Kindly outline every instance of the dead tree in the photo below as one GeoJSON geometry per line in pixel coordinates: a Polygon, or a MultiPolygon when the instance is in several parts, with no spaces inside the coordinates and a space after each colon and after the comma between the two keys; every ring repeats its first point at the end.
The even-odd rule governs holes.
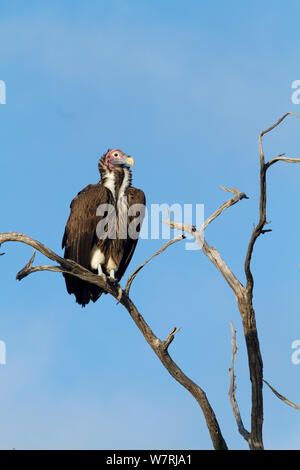
{"type": "Polygon", "coordinates": [[[213,214],[209,216],[200,228],[190,225],[170,220],[169,213],[166,222],[171,228],[182,231],[182,235],[170,240],[133,272],[129,277],[124,290],[120,285],[103,276],[95,275],[90,271],[71,260],[62,258],[40,242],[20,233],[10,232],[0,234],[0,245],[8,241],[22,242],[34,248],[34,254],[24,268],[18,272],[16,279],[20,280],[34,272],[47,271],[67,273],[98,286],[124,306],[145,339],[171,376],[185,388],[193,396],[200,406],[204,415],[214,449],[219,450],[227,450],[227,445],[223,436],[216,416],[203,389],[188,377],[184,373],[173,360],[169,353],[168,349],[178,330],[175,326],[163,341],[157,337],[146,322],[134,303],[130,296],[130,288],[135,278],[145,265],[171,245],[185,238],[185,233],[190,234],[204,253],[219,271],[233,292],[240,312],[247,351],[249,372],[251,384],[251,430],[246,430],[243,424],[236,399],[234,378],[234,361],[237,351],[234,327],[231,323],[232,335],[232,358],[230,370],[230,384],[229,395],[235,419],[240,433],[247,442],[251,450],[263,450],[263,382],[267,384],[278,398],[295,408],[299,407],[281,395],[263,379],[263,363],[261,355],[253,305],[253,292],[254,284],[251,268],[251,261],[255,244],[260,235],[272,230],[264,228],[268,224],[266,213],[266,179],[267,171],[271,166],[280,161],[290,163],[300,163],[300,158],[287,158],[282,153],[266,163],[262,143],[263,136],[273,130],[289,115],[298,116],[292,113],[288,113],[283,116],[271,127],[259,134],[260,175],[259,220],[257,224],[253,229],[246,254],[244,269],[246,281],[244,285],[236,276],[225,262],[216,248],[209,245],[204,234],[206,227],[226,210],[243,199],[247,199],[246,194],[236,188],[232,189],[221,187],[234,195],[217,209],[213,214]],[[36,250],[58,264],[50,265],[33,266],[34,259],[36,250]]]}

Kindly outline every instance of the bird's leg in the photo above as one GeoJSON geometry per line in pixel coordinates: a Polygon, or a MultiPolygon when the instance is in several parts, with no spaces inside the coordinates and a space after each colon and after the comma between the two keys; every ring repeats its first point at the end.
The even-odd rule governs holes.
{"type": "Polygon", "coordinates": [[[98,265],[98,275],[103,275],[102,267],[100,263],[98,265]]]}
{"type": "Polygon", "coordinates": [[[115,271],[116,270],[112,269],[110,271],[110,277],[109,275],[110,279],[115,280],[115,271]]]}

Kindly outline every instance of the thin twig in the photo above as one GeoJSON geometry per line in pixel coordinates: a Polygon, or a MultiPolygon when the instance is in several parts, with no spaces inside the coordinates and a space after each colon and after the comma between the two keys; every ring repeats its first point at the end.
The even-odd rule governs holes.
{"type": "Polygon", "coordinates": [[[32,256],[28,262],[24,267],[24,268],[19,271],[16,276],[17,279],[20,280],[27,276],[30,272],[33,264],[34,258],[35,260],[36,249],[35,249],[32,256]]]}
{"type": "Polygon", "coordinates": [[[235,194],[235,196],[220,206],[211,216],[206,219],[203,225],[200,230],[205,230],[210,223],[214,220],[225,210],[232,206],[238,202],[243,199],[248,199],[248,196],[237,188],[230,189],[222,186],[219,187],[225,191],[235,194]]]}
{"type": "Polygon", "coordinates": [[[36,272],[46,271],[55,272],[61,272],[59,273],[65,272],[61,267],[52,265],[42,265],[40,266],[34,266],[30,268],[26,269],[25,268],[25,267],[18,272],[16,276],[16,279],[20,281],[29,275],[36,272]]]}
{"type": "Polygon", "coordinates": [[[298,410],[300,410],[300,405],[298,405],[286,398],[277,392],[267,381],[263,379],[264,383],[266,383],[268,386],[278,398],[288,405],[298,410]]]}
{"type": "Polygon", "coordinates": [[[279,155],[268,162],[266,164],[266,169],[267,169],[274,164],[280,161],[282,162],[289,163],[300,163],[300,158],[282,157],[284,156],[279,155]]]}
{"type": "Polygon", "coordinates": [[[186,235],[182,234],[177,237],[171,240],[170,240],[166,243],[156,252],[142,264],[130,275],[128,279],[126,284],[125,291],[128,296],[130,289],[131,285],[136,276],[144,266],[148,263],[155,257],[163,252],[170,246],[175,243],[184,239],[186,235]]]}
{"type": "Polygon", "coordinates": [[[167,214],[167,220],[162,222],[169,225],[173,229],[188,233],[192,235],[201,250],[211,261],[223,276],[226,281],[233,290],[236,297],[242,295],[242,290],[243,286],[233,273],[232,271],[225,262],[216,248],[209,245],[204,238],[204,231],[210,223],[218,217],[221,213],[235,204],[239,201],[247,197],[245,194],[236,188],[232,190],[222,187],[225,191],[234,192],[236,195],[221,205],[212,215],[207,218],[200,229],[198,230],[192,225],[185,223],[171,221],[169,210],[167,214]]]}
{"type": "Polygon", "coordinates": [[[180,328],[174,327],[170,333],[167,337],[162,343],[163,349],[166,350],[167,350],[169,346],[173,340],[176,333],[180,331],[180,328]]]}

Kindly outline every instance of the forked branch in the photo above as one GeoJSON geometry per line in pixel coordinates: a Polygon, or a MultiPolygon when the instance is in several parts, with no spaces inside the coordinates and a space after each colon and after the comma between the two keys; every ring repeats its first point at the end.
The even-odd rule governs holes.
{"type": "Polygon", "coordinates": [[[197,244],[202,251],[210,260],[220,272],[233,291],[236,297],[242,295],[242,290],[243,286],[223,259],[218,251],[215,247],[210,247],[204,237],[204,231],[208,226],[212,222],[226,210],[241,200],[248,197],[244,193],[236,188],[232,189],[221,187],[224,190],[235,194],[236,195],[224,203],[210,216],[206,219],[201,227],[197,230],[195,226],[185,223],[171,221],[169,212],[168,210],[167,218],[168,219],[162,222],[167,224],[172,228],[190,234],[195,240],[197,244]]]}
{"type": "Polygon", "coordinates": [[[41,271],[52,271],[71,274],[83,280],[101,287],[105,292],[111,295],[121,303],[126,309],[145,339],[157,356],[170,375],[188,391],[191,393],[200,406],[204,415],[214,448],[217,450],[227,450],[227,446],[220,429],[217,419],[204,391],[181,370],[168,353],[168,348],[173,340],[175,335],[179,330],[175,327],[163,342],[153,332],[125,290],[122,290],[121,286],[112,282],[104,276],[99,276],[84,268],[71,260],[67,260],[62,258],[47,247],[39,242],[23,234],[12,232],[0,234],[0,245],[7,242],[15,241],[27,244],[57,263],[59,264],[55,266],[33,266],[34,254],[24,268],[17,275],[20,280],[34,272],[41,271]]]}
{"type": "Polygon", "coordinates": [[[249,243],[245,261],[245,271],[247,282],[247,289],[252,296],[254,282],[252,273],[250,268],[252,255],[255,243],[260,235],[272,230],[270,229],[264,229],[264,227],[267,223],[266,208],[267,193],[266,192],[266,175],[268,168],[280,161],[288,163],[300,163],[300,158],[292,158],[284,157],[285,154],[281,154],[266,163],[264,154],[262,141],[264,135],[270,132],[283,122],[287,116],[292,116],[300,118],[297,114],[291,113],[285,113],[277,122],[267,129],[260,132],[259,139],[260,174],[260,192],[259,215],[259,220],[257,224],[254,228],[249,243]]]}

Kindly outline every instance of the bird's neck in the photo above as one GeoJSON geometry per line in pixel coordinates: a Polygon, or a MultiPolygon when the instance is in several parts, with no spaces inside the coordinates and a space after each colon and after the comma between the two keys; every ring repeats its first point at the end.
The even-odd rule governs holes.
{"type": "Polygon", "coordinates": [[[125,195],[127,189],[131,186],[131,182],[132,176],[130,169],[126,167],[119,167],[111,170],[107,169],[102,175],[103,185],[109,190],[110,190],[113,196],[116,201],[120,199],[121,197],[125,195]]]}

